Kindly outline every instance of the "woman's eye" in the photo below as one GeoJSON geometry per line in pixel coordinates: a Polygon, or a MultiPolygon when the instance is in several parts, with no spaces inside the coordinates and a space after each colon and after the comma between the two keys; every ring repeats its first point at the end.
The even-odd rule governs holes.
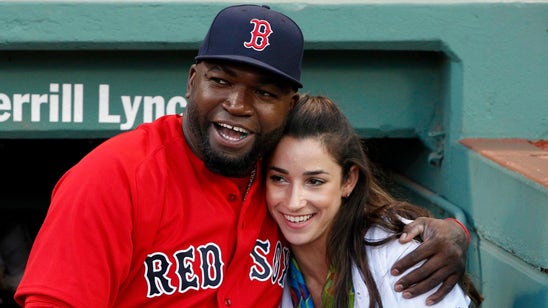
{"type": "Polygon", "coordinates": [[[272,175],[269,177],[272,182],[282,182],[284,181],[283,177],[282,177],[278,175],[272,175]]]}
{"type": "Polygon", "coordinates": [[[324,183],[324,181],[319,179],[309,179],[308,182],[309,183],[312,185],[316,185],[314,186],[320,185],[324,183]]]}

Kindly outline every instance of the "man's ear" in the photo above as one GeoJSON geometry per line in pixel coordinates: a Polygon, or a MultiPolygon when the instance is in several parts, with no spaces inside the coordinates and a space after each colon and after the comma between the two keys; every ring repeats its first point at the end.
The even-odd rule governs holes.
{"type": "Polygon", "coordinates": [[[290,110],[292,110],[295,106],[299,100],[300,98],[300,93],[296,92],[295,92],[292,97],[291,100],[290,106],[290,110]]]}
{"type": "Polygon", "coordinates": [[[192,90],[195,77],[197,73],[197,64],[194,64],[190,66],[188,76],[186,90],[185,98],[189,98],[192,90]]]}

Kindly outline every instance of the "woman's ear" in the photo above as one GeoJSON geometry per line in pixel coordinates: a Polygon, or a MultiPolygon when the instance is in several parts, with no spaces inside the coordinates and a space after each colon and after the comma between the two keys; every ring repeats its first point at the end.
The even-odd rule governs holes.
{"type": "Polygon", "coordinates": [[[343,184],[342,191],[343,195],[341,195],[345,198],[349,196],[352,192],[356,185],[359,177],[359,171],[357,166],[353,165],[350,169],[347,176],[346,180],[343,184]]]}

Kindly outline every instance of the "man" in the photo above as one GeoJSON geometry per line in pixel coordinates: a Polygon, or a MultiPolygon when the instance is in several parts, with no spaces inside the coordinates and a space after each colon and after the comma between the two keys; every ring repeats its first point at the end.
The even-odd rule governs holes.
{"type": "MultiPolygon", "coordinates": [[[[285,274],[288,249],[275,223],[267,213],[263,186],[260,182],[260,158],[277,143],[288,114],[298,98],[303,47],[302,32],[290,18],[266,7],[243,5],[225,8],[215,18],[189,71],[186,97],[188,102],[184,117],[176,115],[166,116],[110,139],[92,151],[62,177],[54,189],[49,210],[31,253],[25,274],[15,296],[18,303],[30,307],[54,306],[99,307],[221,307],[277,307],[280,301],[285,274]]],[[[439,265],[424,269],[406,283],[412,283],[442,268],[443,275],[436,274],[435,285],[449,277],[461,275],[463,249],[453,246],[441,235],[424,243],[435,247],[417,252],[418,256],[429,257],[436,251],[457,251],[453,261],[442,260],[457,267],[448,271],[439,265]]],[[[453,223],[436,220],[415,224],[415,230],[461,235],[453,223]],[[431,229],[437,223],[441,228],[431,229]]],[[[446,257],[437,255],[429,260],[438,260],[446,257]]]]}

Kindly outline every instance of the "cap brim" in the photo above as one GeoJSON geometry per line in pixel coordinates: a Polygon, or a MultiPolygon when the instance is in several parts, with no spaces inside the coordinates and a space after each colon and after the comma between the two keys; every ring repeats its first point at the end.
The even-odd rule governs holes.
{"type": "Polygon", "coordinates": [[[196,56],[195,59],[196,61],[207,60],[220,60],[247,64],[261,68],[265,70],[273,73],[280,76],[285,79],[299,88],[302,88],[303,86],[301,82],[293,78],[287,74],[271,66],[266,64],[263,62],[253,58],[244,56],[232,55],[206,55],[202,56],[196,56]]]}

